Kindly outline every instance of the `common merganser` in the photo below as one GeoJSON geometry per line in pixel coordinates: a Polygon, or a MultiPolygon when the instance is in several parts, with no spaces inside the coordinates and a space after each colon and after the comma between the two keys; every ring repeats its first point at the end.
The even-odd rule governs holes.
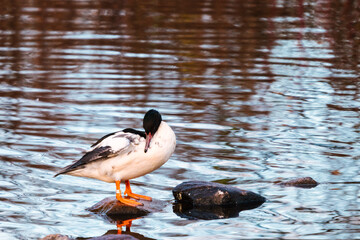
{"type": "Polygon", "coordinates": [[[129,128],[106,135],[93,144],[81,159],[67,166],[57,173],[54,177],[63,174],[98,179],[107,182],[115,182],[116,186],[116,197],[118,201],[127,205],[134,206],[144,205],[136,201],[122,197],[120,189],[120,183],[124,180],[126,188],[123,194],[135,199],[143,199],[151,201],[151,197],[141,195],[132,193],[129,180],[135,178],[145,175],[157,169],[168,161],[175,149],[176,143],[176,138],[175,134],[169,125],[163,121],[161,115],[158,111],[151,109],[145,115],[143,121],[143,127],[145,132],[129,128]]]}

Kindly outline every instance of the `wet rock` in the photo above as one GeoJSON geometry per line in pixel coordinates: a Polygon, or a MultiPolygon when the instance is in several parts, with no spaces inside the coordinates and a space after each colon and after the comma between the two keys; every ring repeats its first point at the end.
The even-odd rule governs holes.
{"type": "MultiPolygon", "coordinates": [[[[130,235],[126,234],[107,234],[109,235],[104,235],[99,237],[89,238],[86,239],[90,240],[138,240],[138,238],[136,238],[130,235]]],[[[51,234],[39,240],[75,240],[72,238],[70,238],[67,236],[59,234],[51,234]]]]}
{"type": "Polygon", "coordinates": [[[290,186],[304,188],[312,188],[316,187],[319,183],[314,180],[313,178],[309,177],[304,177],[302,178],[298,178],[283,182],[277,183],[276,183],[277,185],[286,186],[290,186]]]}
{"type": "Polygon", "coordinates": [[[152,201],[141,200],[137,200],[145,205],[135,207],[129,206],[119,202],[115,197],[108,197],[97,203],[91,207],[86,209],[91,212],[104,216],[107,216],[107,220],[114,221],[132,219],[147,215],[152,212],[156,212],[160,211],[165,208],[166,203],[158,200],[153,199],[152,201]]]}
{"type": "Polygon", "coordinates": [[[199,207],[222,206],[235,206],[245,208],[248,206],[265,203],[266,199],[258,194],[254,193],[250,191],[242,190],[234,187],[216,183],[201,181],[188,181],[180,184],[173,189],[173,194],[177,202],[191,204],[191,206],[199,207]]]}
{"type": "Polygon", "coordinates": [[[138,238],[136,238],[130,235],[126,234],[108,234],[110,235],[105,235],[98,237],[96,237],[88,239],[89,240],[138,240],[138,238]]]}
{"type": "Polygon", "coordinates": [[[68,236],[59,234],[53,234],[49,235],[39,240],[73,240],[73,238],[69,238],[68,236]]]}
{"type": "MultiPolygon", "coordinates": [[[[127,231],[122,231],[122,233],[120,235],[126,236],[124,235],[129,235],[133,237],[133,239],[150,240],[155,240],[154,238],[150,238],[138,233],[130,231],[129,229],[129,231],[125,230],[127,231]]],[[[107,232],[102,236],[111,235],[119,235],[118,230],[110,230],[107,232]]]]}

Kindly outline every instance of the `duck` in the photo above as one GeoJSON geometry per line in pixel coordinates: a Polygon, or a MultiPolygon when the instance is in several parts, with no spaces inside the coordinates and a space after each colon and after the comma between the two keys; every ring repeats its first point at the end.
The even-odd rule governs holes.
{"type": "Polygon", "coordinates": [[[161,114],[156,109],[151,109],[144,114],[143,123],[144,132],[131,128],[126,128],[122,130],[105,135],[93,144],[87,152],[80,159],[65,167],[55,174],[54,177],[64,174],[74,176],[97,179],[109,183],[115,183],[116,189],[116,199],[120,202],[126,205],[136,207],[144,204],[136,201],[142,199],[152,201],[151,197],[133,193],[130,184],[129,180],[143,176],[157,169],[167,162],[174,151],[176,146],[176,135],[172,129],[162,118],[161,114]],[[125,187],[124,196],[122,196],[120,188],[120,183],[125,183],[125,187]]]}

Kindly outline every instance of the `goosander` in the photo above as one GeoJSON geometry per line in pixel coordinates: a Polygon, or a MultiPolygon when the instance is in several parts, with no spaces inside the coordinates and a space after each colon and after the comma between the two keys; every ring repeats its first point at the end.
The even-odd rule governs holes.
{"type": "Polygon", "coordinates": [[[157,169],[168,161],[175,149],[176,143],[176,138],[175,134],[169,125],[163,121],[161,115],[157,110],[151,109],[145,115],[143,121],[143,127],[145,132],[129,128],[106,135],[93,144],[81,159],[67,166],[58,172],[54,177],[61,174],[98,179],[110,183],[115,181],[116,187],[116,197],[118,201],[127,205],[134,206],[144,205],[136,201],[122,197],[120,189],[120,182],[125,182],[126,188],[124,192],[128,196],[135,199],[143,199],[151,201],[151,197],[141,195],[132,193],[129,180],[145,175],[157,169]]]}

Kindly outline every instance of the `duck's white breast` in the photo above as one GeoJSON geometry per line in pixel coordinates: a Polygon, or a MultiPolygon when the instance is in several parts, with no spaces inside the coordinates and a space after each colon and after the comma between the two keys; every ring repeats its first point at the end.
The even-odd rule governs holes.
{"type": "Polygon", "coordinates": [[[150,143],[150,147],[146,153],[144,151],[145,143],[140,143],[133,152],[127,155],[128,161],[125,161],[129,164],[125,167],[119,167],[119,174],[122,180],[125,180],[139,177],[151,172],[162,166],[165,162],[166,163],[174,151],[176,144],[176,137],[174,132],[166,122],[162,121],[157,132],[155,134],[150,143]]]}

